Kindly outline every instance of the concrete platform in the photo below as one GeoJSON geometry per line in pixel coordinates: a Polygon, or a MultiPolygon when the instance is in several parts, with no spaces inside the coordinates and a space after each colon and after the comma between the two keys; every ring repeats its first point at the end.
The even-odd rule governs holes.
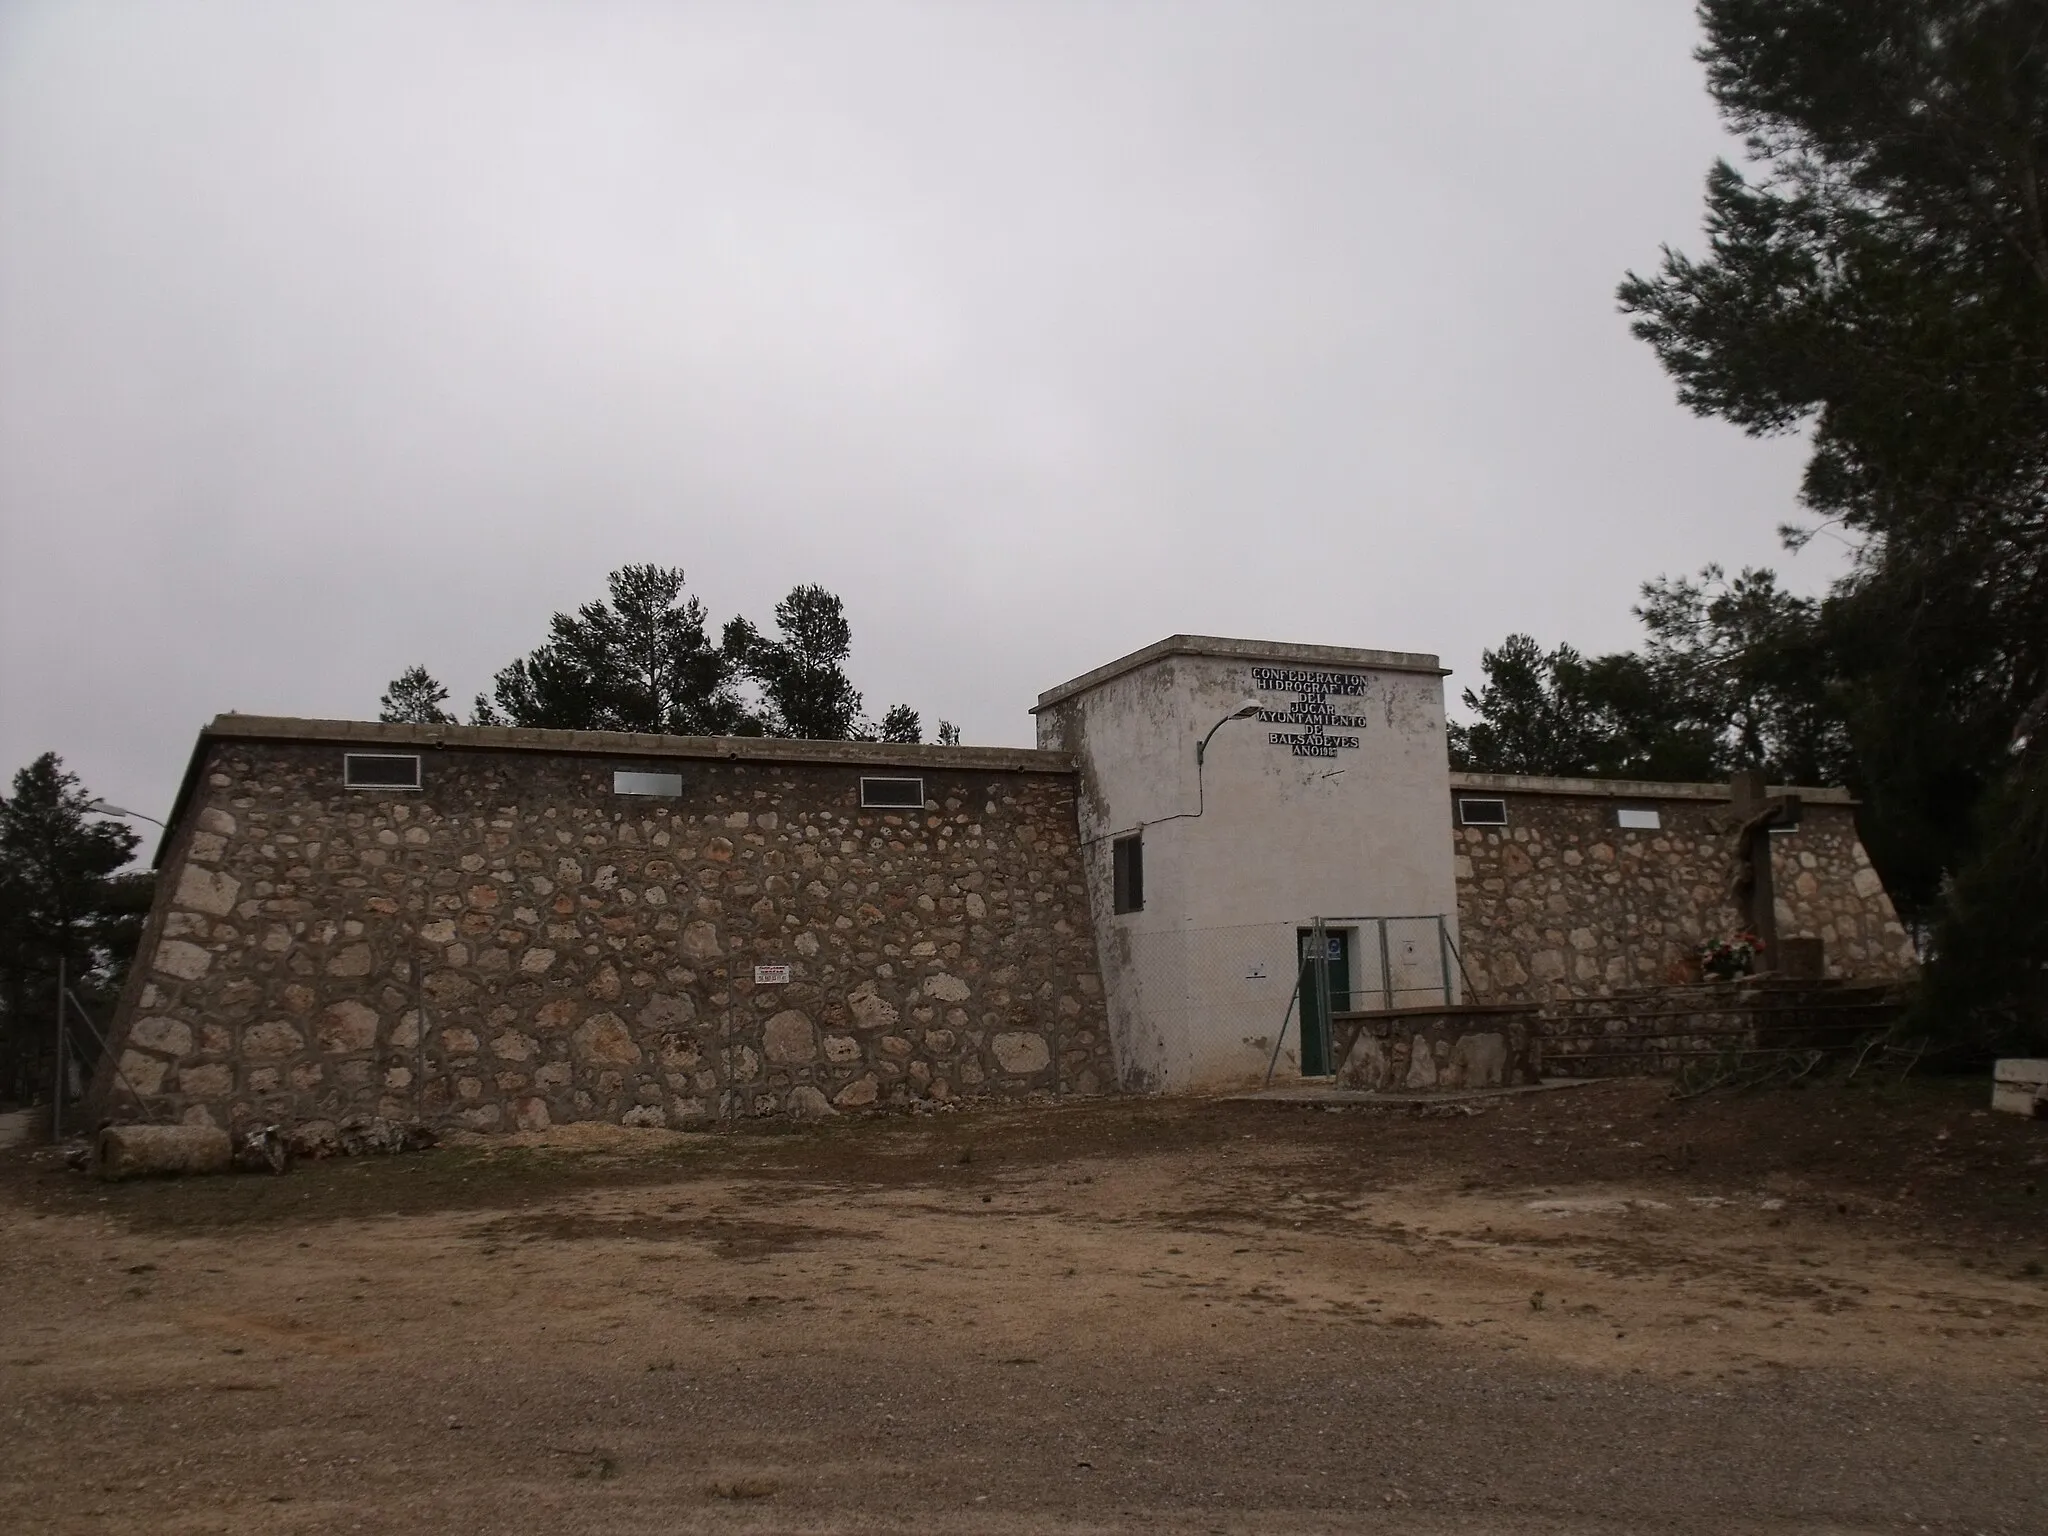
{"type": "Polygon", "coordinates": [[[1288,1085],[1224,1095],[1225,1101],[1315,1105],[1400,1106],[1433,1105],[1477,1101],[1588,1086],[1597,1079],[1557,1078],[1530,1084],[1443,1091],[1367,1091],[1313,1083],[1288,1085]]]}

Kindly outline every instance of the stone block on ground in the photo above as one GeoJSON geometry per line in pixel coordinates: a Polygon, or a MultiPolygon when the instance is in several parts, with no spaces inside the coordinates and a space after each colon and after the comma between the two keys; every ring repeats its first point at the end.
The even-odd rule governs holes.
{"type": "Polygon", "coordinates": [[[838,1113],[822,1092],[813,1086],[801,1084],[790,1093],[788,1107],[790,1114],[798,1120],[820,1120],[833,1117],[838,1113]]]}
{"type": "Polygon", "coordinates": [[[2048,1059],[2011,1058],[1997,1061],[1995,1065],[1992,1104],[1992,1109],[2038,1119],[2048,1119],[2048,1059]]]}

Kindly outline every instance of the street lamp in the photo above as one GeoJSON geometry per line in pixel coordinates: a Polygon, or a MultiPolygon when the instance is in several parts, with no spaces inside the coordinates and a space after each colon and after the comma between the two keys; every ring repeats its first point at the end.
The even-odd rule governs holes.
{"type": "Polygon", "coordinates": [[[85,813],[120,818],[131,818],[145,820],[162,827],[167,825],[153,816],[116,806],[102,799],[96,799],[85,807],[85,813]]]}
{"type": "Polygon", "coordinates": [[[1204,814],[1206,807],[1206,790],[1203,770],[1207,746],[1218,730],[1232,721],[1254,718],[1262,712],[1263,706],[1257,699],[1246,699],[1213,725],[1198,744],[1196,753],[1197,771],[1198,807],[1195,813],[1184,813],[1179,817],[1162,818],[1166,820],[1198,818],[1204,814]]]}
{"type": "MultiPolygon", "coordinates": [[[[1254,718],[1265,708],[1257,699],[1245,699],[1215,723],[1198,743],[1196,751],[1197,773],[1197,809],[1192,812],[1183,812],[1161,817],[1150,823],[1139,823],[1137,830],[1179,820],[1200,818],[1206,811],[1206,792],[1203,768],[1208,744],[1222,726],[1233,721],[1254,718]]],[[[1089,846],[1110,838],[1124,836],[1123,832],[1101,833],[1085,840],[1083,846],[1089,846]]]]}
{"type": "Polygon", "coordinates": [[[1198,766],[1203,763],[1209,741],[1223,725],[1235,720],[1254,718],[1261,713],[1263,706],[1257,699],[1246,699],[1213,725],[1198,745],[1196,754],[1198,766]]]}

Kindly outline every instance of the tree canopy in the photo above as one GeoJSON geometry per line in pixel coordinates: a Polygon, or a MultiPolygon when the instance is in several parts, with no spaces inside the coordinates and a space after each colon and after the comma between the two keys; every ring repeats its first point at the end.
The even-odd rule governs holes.
{"type": "Polygon", "coordinates": [[[877,739],[884,742],[913,744],[922,742],[922,722],[919,713],[907,705],[897,705],[888,710],[879,725],[877,739]]]}
{"type": "Polygon", "coordinates": [[[1546,653],[1533,637],[1517,634],[1482,655],[1483,686],[1462,696],[1476,723],[1451,725],[1451,752],[1456,765],[1478,771],[1667,780],[1717,780],[1741,768],[1761,768],[1779,782],[1838,782],[1848,767],[1842,727],[1817,633],[1818,604],[1783,591],[1771,571],[1750,569],[1733,578],[1710,565],[1696,578],[1661,578],[1646,584],[1635,612],[1647,632],[1643,650],[1586,658],[1566,644],[1546,653]]]}
{"type": "MultiPolygon", "coordinates": [[[[621,567],[608,577],[608,597],[551,618],[547,642],[497,673],[490,694],[477,694],[471,719],[477,724],[688,735],[773,735],[829,740],[862,739],[913,743],[922,740],[921,717],[907,705],[893,706],[878,724],[861,716],[862,697],[846,672],[853,636],[840,598],[818,584],[797,586],[775,607],[773,633],[764,634],[744,618],[735,617],[714,641],[707,612],[696,596],[685,596],[684,570],[643,564],[621,567]]],[[[391,723],[438,724],[455,720],[442,708],[449,691],[418,664],[391,681],[380,702],[380,718],[391,723]]]]}
{"type": "Polygon", "coordinates": [[[690,735],[755,734],[735,688],[737,663],[709,637],[706,611],[698,598],[683,596],[684,570],[640,563],[615,570],[607,580],[609,599],[585,603],[573,614],[555,613],[546,644],[497,673],[489,701],[479,694],[475,712],[478,722],[535,727],[690,735]]]}
{"type": "Polygon", "coordinates": [[[843,666],[851,652],[851,629],[839,597],[816,584],[794,588],[773,610],[777,635],[765,636],[743,617],[729,621],[724,632],[725,650],[745,673],[759,683],[764,700],[759,722],[767,735],[842,741],[858,734],[862,694],[854,688],[843,666]]]}
{"type": "Polygon", "coordinates": [[[379,720],[383,722],[431,725],[456,723],[456,717],[441,707],[449,697],[449,691],[429,674],[424,665],[414,665],[390,683],[380,701],[379,720]]]}

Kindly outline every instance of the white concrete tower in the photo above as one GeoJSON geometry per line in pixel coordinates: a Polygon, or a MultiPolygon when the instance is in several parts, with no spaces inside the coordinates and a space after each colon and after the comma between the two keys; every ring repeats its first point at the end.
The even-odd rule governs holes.
{"type": "MultiPolygon", "coordinates": [[[[1175,635],[1041,694],[1036,709],[1039,746],[1073,753],[1080,770],[1080,827],[1120,1073],[1127,1088],[1171,1091],[1222,1085],[1262,1075],[1300,974],[1304,931],[1326,918],[1333,1004],[1367,1008],[1455,998],[1457,928],[1441,666],[1432,655],[1175,635]]],[[[1297,1006],[1281,1056],[1283,1071],[1322,1070],[1321,1007],[1311,995],[1306,1036],[1297,1006]]]]}

